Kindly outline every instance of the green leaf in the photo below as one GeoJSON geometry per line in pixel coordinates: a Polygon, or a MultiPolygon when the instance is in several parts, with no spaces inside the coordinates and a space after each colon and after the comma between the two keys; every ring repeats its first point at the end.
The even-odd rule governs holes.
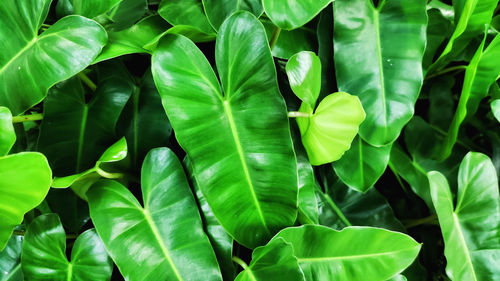
{"type": "Polygon", "coordinates": [[[101,281],[110,280],[112,271],[112,262],[107,254],[102,241],[97,234],[95,229],[91,229],[79,235],[72,248],[71,257],[71,262],[69,262],[66,256],[66,235],[60,220],[56,214],[45,214],[36,218],[28,227],[22,248],[22,269],[26,280],[66,280],[70,281],[85,280],[90,280],[101,281]]]}
{"type": "Polygon", "coordinates": [[[141,174],[142,195],[144,202],[144,208],[127,188],[116,182],[107,180],[96,182],[87,193],[92,220],[110,255],[115,262],[123,276],[128,280],[157,280],[161,279],[176,280],[194,280],[202,276],[204,280],[222,280],[215,256],[209,241],[203,230],[201,219],[195,202],[182,167],[174,153],[166,148],[158,148],[150,151],[144,161],[141,174]],[[148,255],[143,255],[146,248],[148,255]]]}
{"type": "Polygon", "coordinates": [[[330,0],[304,0],[300,1],[290,0],[263,0],[263,5],[266,13],[273,22],[275,24],[282,29],[289,30],[297,28],[304,25],[317,15],[323,9],[332,1],[330,0]]]}
{"type": "Polygon", "coordinates": [[[136,24],[124,30],[115,32],[113,31],[108,32],[109,39],[107,45],[105,46],[100,54],[93,63],[97,63],[106,60],[124,55],[138,53],[150,53],[152,50],[151,46],[155,46],[154,45],[168,28],[169,24],[159,16],[155,15],[156,16],[150,16],[143,19],[136,24]]]}
{"type": "Polygon", "coordinates": [[[396,0],[379,1],[379,6],[375,8],[371,0],[336,0],[334,7],[334,56],[336,76],[339,90],[358,95],[368,116],[361,126],[359,134],[368,143],[375,146],[382,146],[393,142],[399,135],[403,127],[413,116],[415,104],[423,81],[422,60],[426,44],[426,28],[427,20],[425,0],[410,1],[396,0]]]}
{"type": "Polygon", "coordinates": [[[52,188],[46,198],[46,202],[47,202],[52,213],[57,213],[65,228],[68,232],[75,233],[79,233],[82,228],[90,219],[88,203],[76,195],[72,190],[66,189],[58,189],[52,188]]]}
{"type": "Polygon", "coordinates": [[[5,248],[0,253],[0,281],[24,281],[24,279],[21,268],[21,260],[20,262],[22,245],[23,241],[23,237],[21,236],[12,235],[5,248]]]}
{"type": "Polygon", "coordinates": [[[114,22],[112,26],[114,30],[122,30],[128,28],[134,24],[143,17],[148,10],[147,0],[122,0],[119,4],[114,7],[109,13],[109,17],[114,22]]]}
{"type": "Polygon", "coordinates": [[[428,117],[429,115],[429,123],[442,129],[445,130],[447,129],[453,117],[455,108],[454,93],[455,79],[452,75],[437,77],[431,81],[434,82],[430,85],[429,94],[429,101],[430,103],[428,117]]]}
{"type": "MultiPolygon", "coordinates": [[[[423,66],[426,70],[432,63],[436,55],[438,50],[441,45],[449,36],[452,31],[452,21],[445,16],[440,9],[434,8],[427,11],[428,15],[427,38],[427,44],[423,60],[423,66]]],[[[432,1],[435,3],[439,3],[445,5],[438,1],[432,1]]]]}
{"type": "Polygon", "coordinates": [[[146,155],[151,149],[164,146],[169,143],[169,140],[172,133],[172,129],[167,117],[161,104],[161,99],[155,86],[152,76],[151,71],[147,70],[140,83],[136,84],[132,95],[124,109],[117,125],[117,134],[126,136],[128,147],[128,154],[131,160],[133,169],[139,168],[143,161],[146,155]]]}
{"type": "Polygon", "coordinates": [[[304,275],[299,267],[297,259],[294,255],[294,250],[291,244],[287,243],[283,238],[277,238],[272,240],[267,245],[258,247],[252,252],[252,260],[249,266],[242,264],[244,270],[236,277],[235,281],[264,281],[268,280],[299,281],[305,281],[304,275]]]}
{"type": "Polygon", "coordinates": [[[105,13],[112,9],[115,6],[123,0],[71,0],[73,7],[74,13],[80,15],[84,16],[88,18],[93,18],[100,15],[105,13]]]}
{"type": "Polygon", "coordinates": [[[466,155],[460,166],[458,181],[458,190],[455,204],[446,178],[439,172],[432,172],[428,174],[431,190],[432,199],[435,206],[441,227],[445,244],[445,254],[447,262],[446,273],[453,280],[495,280],[500,274],[500,215],[498,181],[495,169],[490,159],[486,155],[472,152],[466,155]]]}
{"type": "Polygon", "coordinates": [[[46,155],[56,176],[60,177],[82,172],[92,167],[104,151],[119,139],[115,135],[115,127],[121,112],[128,100],[134,89],[130,80],[122,70],[122,65],[114,63],[101,64],[101,73],[97,89],[91,100],[87,102],[81,82],[76,78],[67,81],[52,89],[44,104],[44,118],[40,127],[40,134],[38,142],[38,150],[46,155]]]}
{"type": "MultiPolygon", "coordinates": [[[[273,56],[279,58],[284,59],[288,59],[295,54],[302,51],[313,51],[313,52],[317,50],[317,44],[314,30],[304,27],[289,31],[281,30],[279,34],[278,38],[272,49],[273,56]]],[[[274,30],[277,28],[271,21],[262,19],[261,20],[264,26],[269,40],[271,40],[274,30]]]]}
{"type": "Polygon", "coordinates": [[[207,60],[193,42],[182,36],[167,35],[162,39],[153,55],[153,77],[162,98],[162,102],[180,144],[192,160],[196,179],[214,214],[229,234],[242,245],[251,248],[264,244],[279,230],[294,223],[297,215],[297,169],[284,102],[277,86],[275,68],[263,26],[254,16],[247,12],[239,12],[230,17],[220,28],[216,44],[216,60],[224,95],[215,74],[207,60]],[[200,147],[200,142],[206,143],[200,147]]]}
{"type": "Polygon", "coordinates": [[[292,245],[300,266],[305,276],[308,281],[336,280],[341,281],[349,281],[366,280],[368,276],[370,281],[384,281],[401,272],[412,263],[422,246],[410,237],[404,234],[383,229],[367,227],[348,227],[338,231],[322,226],[306,225],[299,227],[287,228],[278,233],[273,240],[281,238],[292,245]]]}
{"type": "Polygon", "coordinates": [[[491,106],[491,110],[493,114],[499,123],[500,121],[500,101],[499,99],[495,99],[497,100],[492,101],[490,105],[491,106]]]}
{"type": "Polygon", "coordinates": [[[16,136],[12,122],[12,116],[10,111],[8,108],[0,106],[0,157],[8,154],[14,144],[16,140],[16,136]]]}
{"type": "Polygon", "coordinates": [[[40,204],[48,193],[52,179],[52,173],[47,160],[44,155],[36,152],[21,152],[21,153],[0,157],[0,198],[3,198],[0,202],[0,216],[2,219],[0,222],[0,251],[4,248],[12,233],[15,227],[22,222],[24,214],[33,209],[40,204]]]}
{"type": "Polygon", "coordinates": [[[356,137],[353,142],[350,149],[346,151],[344,155],[339,160],[332,164],[337,175],[346,185],[361,192],[365,192],[371,188],[383,174],[388,164],[392,145],[388,145],[380,147],[375,147],[365,142],[361,138],[356,137]]]}
{"type": "Polygon", "coordinates": [[[120,178],[122,174],[111,173],[104,170],[100,165],[103,164],[117,162],[123,160],[127,155],[127,143],[125,137],[124,137],[111,146],[104,152],[96,163],[94,167],[83,172],[73,175],[59,178],[55,177],[52,183],[52,188],[65,188],[69,187],[81,198],[86,201],[87,201],[86,193],[92,184],[96,182],[103,177],[110,179],[120,178]]]}
{"type": "Polygon", "coordinates": [[[488,26],[493,16],[493,12],[498,4],[498,0],[455,0],[453,3],[453,7],[455,11],[455,29],[445,48],[439,57],[429,68],[428,73],[431,73],[439,70],[446,66],[453,58],[466,48],[471,39],[483,33],[487,24],[488,26]]]}
{"type": "Polygon", "coordinates": [[[308,104],[304,103],[300,107],[299,112],[306,114],[306,117],[300,117],[296,119],[298,125],[301,133],[302,141],[312,165],[320,165],[340,159],[344,153],[350,148],[352,141],[357,134],[359,126],[365,118],[365,113],[358,97],[342,92],[338,92],[327,96],[322,100],[314,111],[308,104]]]}
{"type": "Polygon", "coordinates": [[[81,71],[91,63],[105,45],[107,38],[106,32],[100,25],[93,21],[79,16],[69,16],[62,19],[57,22],[40,35],[36,35],[46,17],[52,0],[29,0],[20,2],[15,0],[5,0],[0,7],[0,42],[2,42],[2,51],[0,55],[0,106],[5,106],[9,108],[14,116],[24,112],[44,99],[49,88],[59,82],[65,80],[81,71]]]}
{"type": "Polygon", "coordinates": [[[240,0],[236,1],[232,0],[202,0],[203,5],[208,18],[211,24],[215,30],[219,30],[224,21],[228,18],[234,13],[241,11],[247,11],[258,17],[263,13],[262,5],[260,0],[240,0]]]}
{"type": "Polygon", "coordinates": [[[303,51],[292,56],[288,61],[286,65],[286,71],[291,88],[297,97],[302,100],[302,102],[307,104],[312,108],[316,108],[316,104],[321,88],[321,63],[319,58],[312,52],[303,51]]]}
{"type": "Polygon", "coordinates": [[[192,29],[196,33],[202,33],[204,37],[215,38],[216,34],[209,21],[204,11],[202,0],[162,0],[159,7],[158,13],[168,22],[173,26],[183,26],[187,29],[192,29]]]}

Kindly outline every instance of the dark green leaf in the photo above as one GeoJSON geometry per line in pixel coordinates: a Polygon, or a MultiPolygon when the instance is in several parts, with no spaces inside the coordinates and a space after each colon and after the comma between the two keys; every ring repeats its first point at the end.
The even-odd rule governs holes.
{"type": "Polygon", "coordinates": [[[24,279],[21,268],[21,260],[20,262],[23,237],[21,236],[12,235],[10,239],[3,251],[0,251],[0,281],[23,281],[24,279]]]}
{"type": "MultiPolygon", "coordinates": [[[[214,30],[210,24],[203,8],[202,0],[162,0],[158,12],[161,16],[173,26],[183,26],[187,30],[192,29],[191,33],[202,33],[201,38],[207,38],[201,41],[214,39],[216,35],[214,30]]],[[[196,37],[191,39],[195,41],[199,41],[196,37]]]]}
{"type": "Polygon", "coordinates": [[[275,25],[283,29],[288,30],[294,29],[304,25],[313,18],[332,1],[330,0],[304,0],[300,1],[290,0],[263,0],[263,5],[267,15],[268,15],[275,25]]]}
{"type": "MultiPolygon", "coordinates": [[[[279,58],[284,59],[288,59],[295,54],[302,51],[310,51],[315,52],[317,49],[317,45],[314,30],[304,27],[290,31],[284,30],[280,31],[278,38],[272,49],[273,56],[279,58]]],[[[277,27],[270,21],[260,19],[264,26],[269,40],[271,40],[273,33],[277,27]]]]}
{"type": "Polygon", "coordinates": [[[247,11],[258,17],[262,14],[263,10],[260,0],[240,0],[236,1],[232,0],[202,0],[203,4],[205,10],[209,20],[215,30],[219,30],[224,21],[234,13],[240,11],[247,11]]]}

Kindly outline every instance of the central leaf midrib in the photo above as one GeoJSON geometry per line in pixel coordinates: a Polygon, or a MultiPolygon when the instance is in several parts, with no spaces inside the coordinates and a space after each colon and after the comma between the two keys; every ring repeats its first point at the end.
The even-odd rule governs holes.
{"type": "Polygon", "coordinates": [[[461,242],[462,242],[466,256],[467,263],[468,263],[471,269],[471,273],[473,277],[473,280],[476,281],[478,280],[476,276],[474,267],[472,263],[472,261],[469,250],[466,243],[463,232],[462,232],[458,217],[457,216],[455,212],[453,212],[453,221],[454,225],[456,228],[461,242]]]}
{"type": "Polygon", "coordinates": [[[374,8],[373,13],[374,18],[375,38],[376,36],[377,53],[378,59],[379,69],[381,92],[381,100],[383,109],[385,125],[387,126],[388,121],[387,118],[386,100],[385,85],[384,75],[382,50],[380,36],[379,15],[381,7],[380,5],[378,8],[374,8]]]}
{"type": "Polygon", "coordinates": [[[76,164],[76,171],[74,172],[79,173],[80,171],[81,159],[83,151],[83,146],[85,134],[86,126],[88,115],[88,106],[86,103],[83,108],[82,115],[82,119],[80,125],[79,135],[78,140],[78,146],[76,164]]]}
{"type": "Polygon", "coordinates": [[[299,263],[304,262],[302,263],[313,262],[323,262],[328,261],[345,260],[358,259],[374,257],[382,256],[386,255],[390,255],[409,250],[410,249],[405,249],[401,250],[385,252],[368,254],[352,255],[348,256],[328,257],[324,257],[302,258],[297,258],[299,263]]]}
{"type": "Polygon", "coordinates": [[[229,101],[225,100],[223,103],[225,114],[229,123],[234,142],[237,149],[238,153],[245,176],[252,198],[257,209],[258,214],[261,221],[266,231],[271,234],[269,230],[266,222],[259,202],[257,197],[245,158],[242,146],[239,137],[234,119],[230,106],[229,101]]]}
{"type": "Polygon", "coordinates": [[[148,225],[149,225],[164,255],[170,265],[176,276],[177,280],[182,281],[184,281],[183,280],[179,271],[175,265],[175,264],[166,246],[164,243],[162,238],[154,222],[148,209],[143,209],[143,213],[148,225]]]}

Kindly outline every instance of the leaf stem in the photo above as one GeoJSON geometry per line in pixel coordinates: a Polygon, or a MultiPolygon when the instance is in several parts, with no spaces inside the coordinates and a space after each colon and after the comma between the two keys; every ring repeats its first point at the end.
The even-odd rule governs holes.
{"type": "Polygon", "coordinates": [[[35,114],[27,115],[16,116],[13,116],[12,119],[12,123],[19,123],[31,121],[38,121],[43,119],[43,114],[39,113],[35,114]]]}
{"type": "Polygon", "coordinates": [[[426,76],[425,79],[426,80],[448,73],[448,72],[459,71],[465,70],[468,67],[464,65],[458,65],[460,66],[455,66],[451,67],[438,71],[426,76]]]}
{"type": "Polygon", "coordinates": [[[237,263],[239,265],[245,270],[249,267],[248,266],[243,260],[236,256],[233,256],[232,258],[233,262],[237,263]]]}
{"type": "Polygon", "coordinates": [[[99,168],[97,168],[96,171],[99,175],[105,178],[110,179],[118,179],[125,178],[125,174],[123,173],[113,173],[107,172],[99,168]]]}
{"type": "MultiPolygon", "coordinates": [[[[476,150],[474,151],[482,152],[487,154],[488,153],[481,148],[476,146],[477,145],[467,143],[457,138],[456,143],[469,150],[476,150]]],[[[445,137],[447,136],[447,132],[444,131],[438,127],[437,127],[433,125],[429,124],[430,127],[437,132],[445,137]]]]}
{"type": "Polygon", "coordinates": [[[309,118],[310,116],[310,114],[302,112],[292,111],[290,112],[288,112],[288,117],[291,118],[309,118]]]}
{"type": "Polygon", "coordinates": [[[278,40],[281,30],[279,27],[275,27],[275,29],[274,29],[270,39],[269,44],[271,51],[272,51],[274,47],[278,40]]]}
{"type": "Polygon", "coordinates": [[[81,79],[81,81],[85,84],[93,91],[95,91],[97,88],[96,84],[85,74],[82,72],[81,72],[76,75],[81,79]]]}
{"type": "Polygon", "coordinates": [[[408,228],[412,228],[423,224],[434,224],[438,223],[437,220],[437,215],[435,214],[433,214],[429,216],[424,218],[419,219],[409,220],[404,221],[404,225],[408,230],[408,228]]]}
{"type": "Polygon", "coordinates": [[[388,165],[390,169],[393,173],[396,179],[401,187],[404,191],[405,193],[409,193],[408,189],[406,187],[401,179],[401,178],[395,168],[392,162],[390,161],[389,160],[388,165]]]}

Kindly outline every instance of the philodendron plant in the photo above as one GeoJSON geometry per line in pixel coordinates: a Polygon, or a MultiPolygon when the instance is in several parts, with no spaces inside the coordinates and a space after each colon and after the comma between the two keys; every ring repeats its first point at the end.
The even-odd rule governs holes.
{"type": "Polygon", "coordinates": [[[343,281],[428,280],[483,281],[500,280],[500,204],[498,177],[500,170],[500,6],[498,0],[301,0],[2,0],[0,10],[0,281],[26,280],[233,281],[343,281]]]}

